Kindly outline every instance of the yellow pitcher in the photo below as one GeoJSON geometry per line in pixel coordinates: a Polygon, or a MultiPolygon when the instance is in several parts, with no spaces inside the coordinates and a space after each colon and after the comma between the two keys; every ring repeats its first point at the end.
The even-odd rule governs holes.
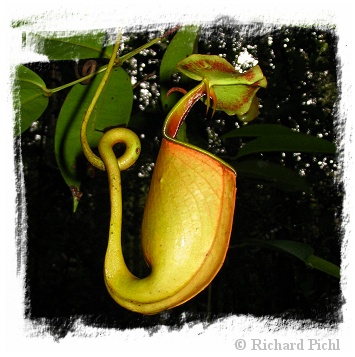
{"type": "Polygon", "coordinates": [[[144,314],[154,314],[186,302],[208,286],[223,264],[228,247],[232,226],[236,194],[236,173],[233,168],[213,155],[194,146],[176,140],[177,131],[193,104],[207,93],[206,83],[202,82],[195,89],[184,96],[170,112],[164,124],[162,142],[155,167],[143,217],[142,230],[142,246],[145,258],[151,269],[150,275],[142,279],[138,279],[128,270],[122,254],[121,239],[121,231],[122,209],[120,183],[120,171],[127,167],[126,158],[132,157],[137,158],[140,151],[139,139],[128,129],[113,129],[104,135],[99,144],[99,151],[108,173],[111,199],[111,217],[109,238],[104,268],[105,282],[109,293],[116,302],[125,308],[144,314]],[[118,142],[126,142],[126,153],[117,160],[111,147],[118,142]]]}
{"type": "MultiPolygon", "coordinates": [[[[111,129],[101,137],[99,145],[100,158],[92,153],[85,136],[88,114],[82,124],[81,139],[84,153],[90,162],[96,167],[102,170],[107,170],[110,190],[111,214],[108,245],[105,259],[104,270],[105,283],[110,294],[117,303],[130,310],[144,314],[153,314],[180,305],[193,297],[208,286],[220,269],[224,261],[230,240],[236,197],[236,172],[232,167],[212,154],[192,145],[178,140],[177,135],[179,128],[194,104],[205,96],[208,111],[211,97],[213,101],[213,113],[219,109],[230,115],[237,115],[240,120],[247,122],[255,118],[258,111],[258,101],[255,94],[260,87],[265,87],[267,82],[258,65],[243,73],[237,72],[231,64],[221,57],[212,55],[191,55],[178,63],[177,68],[183,73],[191,78],[200,82],[196,87],[188,92],[174,87],[185,94],[168,114],[163,127],[163,138],[155,167],[143,217],[142,228],[142,247],[146,261],[152,270],[146,278],[138,279],[127,269],[122,252],[121,240],[122,218],[122,201],[120,172],[133,165],[140,153],[140,141],[132,131],[122,128],[111,129]],[[117,159],[112,148],[117,143],[123,143],[127,146],[124,154],[117,159]]],[[[114,60],[112,56],[108,68],[113,66],[114,60]]]]}

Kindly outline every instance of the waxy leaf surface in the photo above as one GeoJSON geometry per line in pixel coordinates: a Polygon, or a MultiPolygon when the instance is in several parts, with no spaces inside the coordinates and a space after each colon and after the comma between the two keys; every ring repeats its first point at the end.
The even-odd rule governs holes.
{"type": "Polygon", "coordinates": [[[17,136],[23,132],[36,120],[43,114],[48,105],[49,99],[46,95],[46,86],[44,82],[36,73],[24,66],[22,65],[17,67],[17,71],[15,77],[14,85],[18,94],[18,98],[15,98],[16,120],[14,135],[17,136]]]}

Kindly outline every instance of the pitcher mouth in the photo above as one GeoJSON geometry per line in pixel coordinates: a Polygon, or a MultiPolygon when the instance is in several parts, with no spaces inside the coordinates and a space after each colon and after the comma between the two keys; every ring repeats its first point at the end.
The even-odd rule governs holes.
{"type": "Polygon", "coordinates": [[[233,167],[223,160],[209,152],[196,146],[192,144],[177,140],[177,134],[180,127],[183,122],[186,118],[193,105],[206,94],[209,98],[210,94],[215,104],[216,99],[213,91],[210,91],[205,81],[201,81],[194,89],[189,92],[184,91],[186,90],[181,90],[185,95],[179,100],[171,110],[168,115],[164,123],[162,133],[164,138],[175,143],[192,149],[210,157],[217,161],[222,165],[226,167],[230,170],[237,176],[237,172],[233,167]]]}

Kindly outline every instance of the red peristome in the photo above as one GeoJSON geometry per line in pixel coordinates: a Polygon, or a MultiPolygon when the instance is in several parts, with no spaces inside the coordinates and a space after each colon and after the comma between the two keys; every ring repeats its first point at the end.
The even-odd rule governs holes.
{"type": "Polygon", "coordinates": [[[169,95],[174,92],[180,92],[184,94],[184,96],[187,92],[186,90],[180,87],[172,87],[171,90],[170,88],[166,94],[166,98],[168,98],[169,95]]]}
{"type": "Polygon", "coordinates": [[[173,108],[168,115],[164,127],[164,134],[172,138],[175,138],[177,134],[179,128],[183,121],[194,104],[203,96],[204,96],[206,91],[204,83],[202,82],[192,90],[184,95],[180,100],[173,108]]]}

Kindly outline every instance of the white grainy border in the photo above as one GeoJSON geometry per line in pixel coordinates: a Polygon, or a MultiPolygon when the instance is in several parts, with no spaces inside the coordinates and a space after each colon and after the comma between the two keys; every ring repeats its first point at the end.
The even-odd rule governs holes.
{"type": "MultiPolygon", "coordinates": [[[[1,12],[1,55],[0,78],[1,112],[0,123],[1,191],[0,198],[1,206],[0,269],[0,349],[7,355],[34,353],[38,356],[60,356],[69,355],[92,356],[113,354],[121,356],[152,355],[156,356],[183,353],[188,356],[194,353],[235,356],[242,352],[235,350],[234,341],[239,338],[261,338],[271,342],[275,337],[281,342],[297,342],[300,338],[340,339],[340,351],[332,351],[332,354],[343,354],[354,350],[354,287],[353,265],[355,233],[354,224],[351,214],[354,209],[354,164],[353,141],[355,116],[353,102],[355,98],[353,84],[354,76],[351,72],[354,61],[353,21],[350,7],[344,2],[298,0],[294,2],[276,1],[255,1],[245,2],[218,0],[214,2],[185,0],[170,1],[133,1],[121,6],[122,1],[91,1],[87,3],[81,0],[35,1],[5,0],[1,12]],[[282,321],[271,319],[258,320],[247,316],[235,316],[225,319],[206,328],[199,324],[176,331],[167,332],[163,329],[151,337],[144,329],[127,332],[108,331],[85,327],[78,322],[75,336],[68,336],[57,343],[48,335],[30,337],[23,332],[28,328],[23,319],[23,289],[21,275],[17,275],[17,243],[15,239],[15,179],[19,180],[14,171],[12,128],[11,66],[37,58],[34,54],[21,51],[21,32],[10,28],[10,21],[29,17],[35,24],[27,25],[29,29],[56,31],[79,31],[120,26],[153,26],[160,23],[188,23],[211,22],[223,15],[230,16],[242,22],[280,23],[287,25],[315,24],[320,25],[336,24],[339,40],[339,62],[341,66],[341,97],[339,119],[345,129],[339,136],[343,136],[343,177],[346,193],[344,204],[344,237],[342,257],[342,288],[346,303],[343,310],[344,321],[338,332],[313,329],[303,330],[299,323],[283,328],[282,321]],[[91,336],[96,338],[77,337],[91,336]]],[[[302,351],[314,356],[323,355],[325,351],[302,351]]],[[[278,353],[274,351],[258,351],[266,356],[278,353]]]]}

